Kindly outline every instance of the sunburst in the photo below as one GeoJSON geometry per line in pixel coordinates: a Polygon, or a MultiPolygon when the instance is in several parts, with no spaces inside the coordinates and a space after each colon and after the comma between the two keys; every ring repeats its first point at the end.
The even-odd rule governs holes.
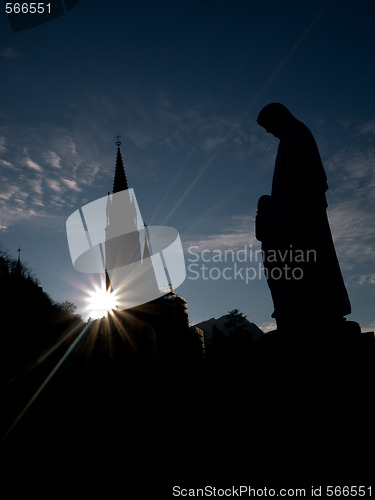
{"type": "Polygon", "coordinates": [[[118,297],[116,291],[111,291],[106,289],[105,282],[100,285],[94,285],[93,289],[89,290],[85,299],[86,305],[85,309],[86,311],[92,319],[97,319],[108,316],[108,314],[112,314],[114,310],[118,309],[119,303],[118,297]]]}

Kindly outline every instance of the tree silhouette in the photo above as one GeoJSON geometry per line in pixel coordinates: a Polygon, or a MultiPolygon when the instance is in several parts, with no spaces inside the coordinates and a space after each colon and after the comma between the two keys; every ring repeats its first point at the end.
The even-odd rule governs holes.
{"type": "Polygon", "coordinates": [[[238,337],[242,332],[244,328],[245,324],[244,324],[247,316],[242,313],[237,309],[234,309],[228,312],[228,318],[225,324],[225,326],[232,330],[231,333],[233,336],[238,337]]]}
{"type": "Polygon", "coordinates": [[[74,315],[77,308],[75,304],[72,302],[66,300],[66,301],[59,303],[56,304],[57,308],[66,313],[72,315],[74,315]]]}
{"type": "Polygon", "coordinates": [[[53,301],[40,285],[38,280],[28,266],[19,260],[10,257],[8,252],[0,247],[0,368],[0,381],[9,380],[24,369],[28,365],[41,357],[42,353],[46,352],[63,338],[66,333],[75,327],[78,333],[82,320],[75,312],[76,306],[68,301],[58,304],[53,301]]]}

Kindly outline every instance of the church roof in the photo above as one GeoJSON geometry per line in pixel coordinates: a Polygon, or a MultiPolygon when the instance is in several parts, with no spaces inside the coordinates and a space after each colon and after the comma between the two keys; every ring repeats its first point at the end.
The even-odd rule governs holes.
{"type": "Polygon", "coordinates": [[[128,189],[128,185],[124,167],[121,153],[120,148],[121,143],[119,140],[116,142],[117,148],[117,154],[115,172],[113,187],[113,194],[128,189]]]}

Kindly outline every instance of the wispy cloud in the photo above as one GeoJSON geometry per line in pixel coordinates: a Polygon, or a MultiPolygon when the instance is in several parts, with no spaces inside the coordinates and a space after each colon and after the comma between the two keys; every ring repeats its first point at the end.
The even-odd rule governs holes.
{"type": "MultiPolygon", "coordinates": [[[[329,196],[333,195],[336,199],[344,198],[353,200],[357,199],[362,204],[375,202],[375,147],[372,139],[375,132],[375,119],[364,123],[358,123],[353,121],[348,124],[342,125],[342,137],[335,144],[335,152],[326,158],[325,163],[330,187],[329,196]]],[[[338,135],[341,129],[338,129],[338,135]]]]}
{"type": "Polygon", "coordinates": [[[216,137],[209,137],[205,139],[202,143],[202,149],[205,151],[210,151],[217,148],[225,143],[227,139],[223,136],[218,136],[216,137]]]}
{"type": "Polygon", "coordinates": [[[1,192],[0,193],[0,200],[4,200],[6,201],[14,197],[15,193],[19,193],[19,189],[17,185],[10,183],[9,182],[5,189],[1,192]]]}
{"type": "Polygon", "coordinates": [[[77,204],[77,198],[82,191],[83,187],[94,185],[101,170],[101,162],[92,159],[93,153],[89,151],[91,155],[87,155],[87,147],[84,142],[80,148],[70,132],[56,128],[46,129],[34,129],[18,131],[8,129],[6,134],[0,137],[0,152],[3,156],[0,160],[0,166],[4,167],[1,172],[0,197],[0,218],[2,226],[8,227],[14,223],[30,218],[36,221],[43,217],[60,216],[62,211],[66,215],[71,208],[75,208],[77,204]],[[19,152],[19,141],[14,138],[23,136],[23,148],[19,152]]]}
{"type": "Polygon", "coordinates": [[[51,190],[55,192],[60,193],[64,190],[63,189],[60,183],[60,182],[55,179],[46,179],[46,182],[48,186],[51,190]]]}
{"type": "Polygon", "coordinates": [[[7,47],[0,51],[0,57],[10,60],[15,59],[22,57],[22,55],[16,48],[12,47],[7,47]]]}
{"type": "Polygon", "coordinates": [[[362,325],[361,330],[364,332],[375,332],[375,319],[374,321],[370,322],[367,324],[362,325]]]}
{"type": "Polygon", "coordinates": [[[0,136],[0,153],[2,153],[6,152],[6,148],[5,143],[6,145],[6,140],[4,136],[0,136]]]}
{"type": "Polygon", "coordinates": [[[230,218],[225,224],[223,222],[215,227],[221,227],[220,232],[215,231],[210,234],[198,234],[196,237],[185,240],[184,245],[185,249],[194,246],[194,252],[201,252],[205,250],[213,251],[217,250],[221,251],[230,250],[236,251],[248,247],[253,246],[255,248],[259,247],[259,243],[254,236],[254,217],[243,215],[238,215],[230,218]]]}
{"type": "Polygon", "coordinates": [[[13,168],[13,167],[12,163],[9,162],[5,160],[1,159],[0,160],[0,166],[11,168],[13,168]]]}
{"type": "Polygon", "coordinates": [[[80,179],[80,183],[83,185],[89,186],[93,186],[96,180],[97,176],[101,169],[101,165],[98,161],[94,161],[92,162],[88,162],[85,166],[85,171],[84,176],[80,179]]]}
{"type": "Polygon", "coordinates": [[[78,186],[76,181],[67,179],[62,179],[62,182],[71,190],[79,192],[83,190],[79,187],[78,186]]]}
{"type": "Polygon", "coordinates": [[[47,164],[51,166],[55,169],[61,169],[61,157],[55,152],[51,150],[47,150],[43,155],[44,159],[47,164]]]}
{"type": "Polygon", "coordinates": [[[335,152],[329,156],[325,162],[330,188],[328,192],[329,208],[328,212],[332,233],[341,267],[346,273],[348,285],[369,286],[373,285],[372,273],[366,269],[375,266],[375,149],[373,145],[372,135],[375,131],[375,120],[371,120],[365,123],[359,123],[354,120],[348,120],[344,123],[340,123],[342,135],[335,145],[335,152]]]}
{"type": "Polygon", "coordinates": [[[332,233],[341,264],[346,269],[352,269],[359,264],[368,263],[375,263],[375,255],[374,251],[375,245],[375,214],[359,207],[354,203],[342,202],[329,211],[329,217],[332,233]]]}
{"type": "Polygon", "coordinates": [[[364,135],[375,135],[375,119],[373,119],[369,121],[362,124],[358,126],[358,130],[357,134],[361,136],[364,135]]]}
{"type": "Polygon", "coordinates": [[[26,158],[25,160],[25,164],[31,169],[41,173],[43,171],[42,167],[35,162],[29,158],[26,158]]]}
{"type": "Polygon", "coordinates": [[[258,325],[261,330],[266,333],[276,329],[277,327],[276,323],[274,322],[265,322],[267,323],[262,323],[259,325],[258,325]]]}
{"type": "MultiPolygon", "coordinates": [[[[32,178],[27,179],[27,182],[34,194],[38,197],[42,196],[43,194],[42,183],[42,179],[41,177],[37,177],[39,178],[31,179],[32,178]]],[[[40,201],[40,199],[37,200],[40,201]]],[[[34,197],[35,200],[35,195],[34,197]]]]}
{"type": "Polygon", "coordinates": [[[368,273],[364,274],[354,275],[349,278],[349,283],[352,285],[356,285],[360,286],[367,285],[375,285],[375,274],[373,273],[368,273]]]}
{"type": "Polygon", "coordinates": [[[143,103],[136,99],[125,98],[118,106],[127,110],[123,116],[127,117],[125,132],[126,138],[142,149],[149,146],[165,148],[167,151],[186,150],[190,152],[199,151],[209,154],[219,148],[233,150],[233,154],[239,150],[247,151],[251,144],[249,120],[241,121],[236,117],[217,113],[216,109],[206,104],[199,103],[182,105],[178,102],[173,102],[166,94],[162,93],[155,97],[154,105],[146,107],[143,103]]]}

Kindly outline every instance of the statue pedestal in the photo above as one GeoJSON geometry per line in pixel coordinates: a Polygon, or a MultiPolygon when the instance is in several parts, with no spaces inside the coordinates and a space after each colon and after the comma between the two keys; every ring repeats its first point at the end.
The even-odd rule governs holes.
{"type": "Polygon", "coordinates": [[[351,321],[343,321],[338,324],[320,324],[311,322],[298,328],[292,328],[288,330],[274,330],[265,334],[259,345],[259,360],[261,369],[266,377],[273,380],[277,377],[287,375],[298,378],[301,374],[323,380],[335,373],[345,379],[351,376],[362,379],[373,369],[375,358],[375,341],[374,332],[362,332],[358,323],[351,321]]]}
{"type": "Polygon", "coordinates": [[[368,347],[375,346],[375,339],[374,332],[362,332],[359,323],[352,321],[344,321],[328,323],[309,321],[304,325],[289,327],[273,330],[265,334],[261,342],[265,345],[277,344],[300,345],[301,343],[316,344],[326,344],[337,343],[359,345],[367,345],[368,347]]]}

